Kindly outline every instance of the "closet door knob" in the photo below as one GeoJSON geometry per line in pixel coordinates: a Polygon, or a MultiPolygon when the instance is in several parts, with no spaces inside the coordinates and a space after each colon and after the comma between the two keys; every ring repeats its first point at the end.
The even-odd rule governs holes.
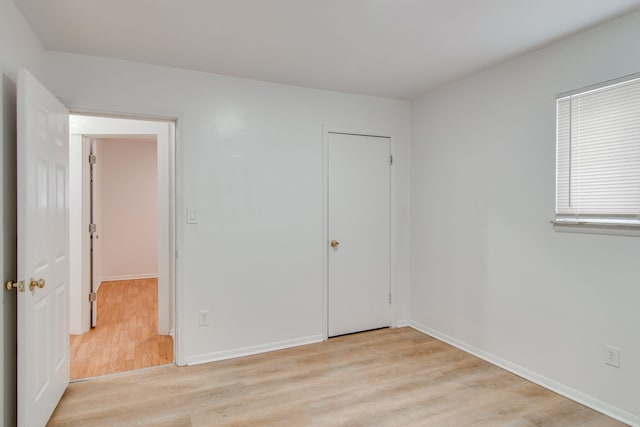
{"type": "Polygon", "coordinates": [[[41,289],[44,288],[46,283],[44,279],[38,279],[40,280],[31,279],[29,286],[29,290],[32,291],[36,288],[36,287],[41,289]]]}

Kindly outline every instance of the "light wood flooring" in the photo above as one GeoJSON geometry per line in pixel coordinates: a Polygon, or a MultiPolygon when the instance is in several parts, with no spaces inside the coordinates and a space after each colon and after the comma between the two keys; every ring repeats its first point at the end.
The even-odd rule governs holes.
{"type": "Polygon", "coordinates": [[[624,425],[616,421],[435,339],[409,328],[379,330],[334,338],[321,343],[257,355],[189,367],[163,367],[143,372],[70,384],[50,422],[50,426],[385,426],[594,426],[603,427],[624,425]]]}
{"type": "Polygon", "coordinates": [[[139,279],[121,281],[103,282],[98,291],[98,300],[97,327],[82,335],[74,335],[70,336],[71,350],[71,379],[87,378],[137,369],[173,363],[173,341],[171,336],[158,336],[157,318],[158,294],[157,279],[139,279]]]}

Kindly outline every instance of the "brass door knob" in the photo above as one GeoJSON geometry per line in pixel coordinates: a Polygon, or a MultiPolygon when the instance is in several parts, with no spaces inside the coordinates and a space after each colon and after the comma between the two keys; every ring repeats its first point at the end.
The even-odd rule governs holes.
{"type": "Polygon", "coordinates": [[[333,239],[330,243],[331,247],[335,249],[337,249],[340,243],[338,241],[334,240],[333,239]]]}
{"type": "Polygon", "coordinates": [[[6,282],[6,289],[8,290],[17,289],[21,292],[24,292],[24,281],[12,282],[14,281],[10,281],[6,282]]]}
{"type": "Polygon", "coordinates": [[[36,281],[35,279],[31,279],[29,286],[29,290],[32,291],[36,288],[36,287],[41,289],[44,288],[46,283],[44,279],[40,278],[42,279],[40,279],[36,281]]]}

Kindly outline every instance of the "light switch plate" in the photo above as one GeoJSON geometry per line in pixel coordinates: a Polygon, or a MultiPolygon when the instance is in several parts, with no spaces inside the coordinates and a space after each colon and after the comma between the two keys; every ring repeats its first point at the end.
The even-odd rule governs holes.
{"type": "Polygon", "coordinates": [[[198,222],[198,218],[197,214],[196,209],[192,208],[188,208],[187,211],[187,223],[190,224],[197,224],[198,222]]]}

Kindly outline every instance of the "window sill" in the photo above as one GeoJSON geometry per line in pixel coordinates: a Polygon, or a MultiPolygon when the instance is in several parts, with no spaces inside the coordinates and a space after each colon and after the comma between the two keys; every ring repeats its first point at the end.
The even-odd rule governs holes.
{"type": "Polygon", "coordinates": [[[552,220],[551,223],[553,225],[554,231],[558,232],[607,235],[624,236],[640,236],[640,225],[626,224],[588,223],[590,222],[576,222],[556,221],[552,220]]]}

